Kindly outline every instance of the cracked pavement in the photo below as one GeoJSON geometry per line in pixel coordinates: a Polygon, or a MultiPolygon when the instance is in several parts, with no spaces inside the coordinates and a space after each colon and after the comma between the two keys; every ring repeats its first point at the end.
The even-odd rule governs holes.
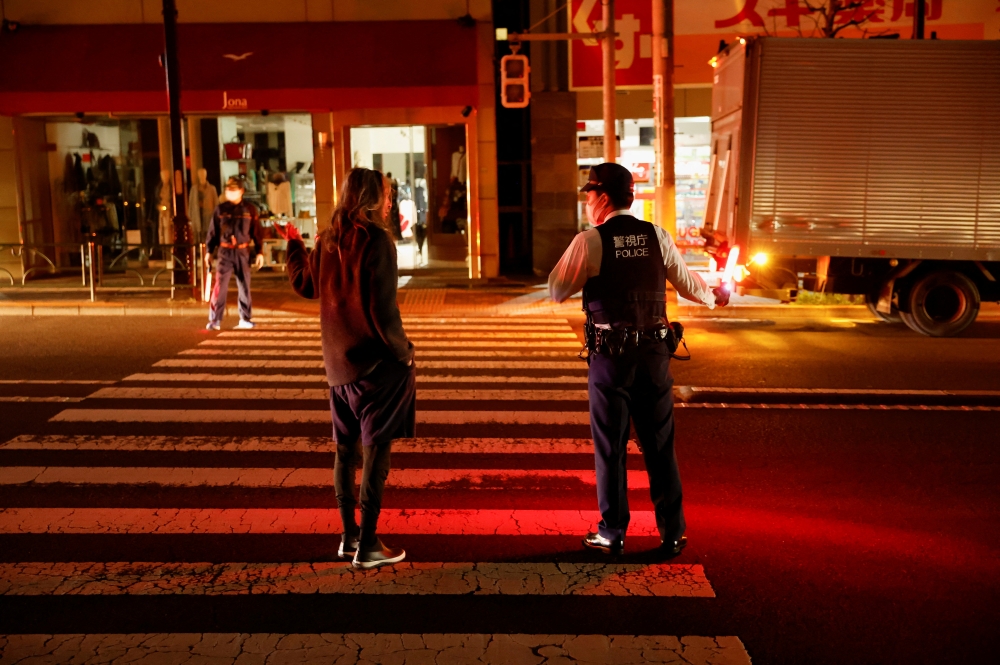
{"type": "Polygon", "coordinates": [[[714,598],[715,594],[700,564],[535,563],[455,563],[405,562],[377,570],[355,571],[348,562],[316,563],[241,563],[75,562],[56,563],[32,562],[0,565],[0,596],[126,595],[356,594],[409,595],[527,595],[714,598]]]}

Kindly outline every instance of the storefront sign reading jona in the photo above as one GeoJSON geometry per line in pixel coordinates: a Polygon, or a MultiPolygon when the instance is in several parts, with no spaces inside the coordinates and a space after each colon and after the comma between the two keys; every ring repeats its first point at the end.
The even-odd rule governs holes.
{"type": "Polygon", "coordinates": [[[223,93],[223,110],[242,109],[246,109],[248,106],[246,98],[230,98],[225,90],[223,93]]]}

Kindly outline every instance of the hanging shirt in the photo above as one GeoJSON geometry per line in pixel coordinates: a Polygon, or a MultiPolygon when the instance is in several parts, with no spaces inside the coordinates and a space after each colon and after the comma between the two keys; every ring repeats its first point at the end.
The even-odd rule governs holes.
{"type": "MultiPolygon", "coordinates": [[[[551,297],[555,302],[562,302],[582,289],[587,280],[600,274],[603,249],[601,236],[596,227],[576,235],[572,242],[549,275],[548,284],[551,297]]],[[[652,225],[666,270],[667,281],[674,286],[680,296],[688,300],[704,304],[713,310],[715,306],[715,296],[702,278],[688,268],[669,234],[661,227],[652,225]]],[[[631,214],[629,210],[617,210],[608,217],[631,214]]]]}
{"type": "Polygon", "coordinates": [[[292,205],[290,184],[287,180],[277,185],[269,182],[267,185],[267,199],[268,207],[273,214],[280,215],[292,216],[292,205]]]}

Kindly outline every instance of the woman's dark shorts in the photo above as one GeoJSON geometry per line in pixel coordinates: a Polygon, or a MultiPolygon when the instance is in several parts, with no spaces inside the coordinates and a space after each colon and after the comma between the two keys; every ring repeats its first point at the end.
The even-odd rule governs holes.
{"type": "Polygon", "coordinates": [[[413,437],[415,429],[415,364],[407,366],[397,361],[385,360],[378,364],[372,372],[353,383],[331,388],[331,408],[333,423],[333,435],[338,444],[352,444],[360,438],[363,445],[383,444],[396,439],[413,437]]]}

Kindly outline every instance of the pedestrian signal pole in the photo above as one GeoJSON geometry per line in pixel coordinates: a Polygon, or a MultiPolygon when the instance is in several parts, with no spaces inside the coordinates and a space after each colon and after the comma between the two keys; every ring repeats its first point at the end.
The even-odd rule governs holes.
{"type": "Polygon", "coordinates": [[[172,178],[174,247],[169,261],[172,266],[172,297],[177,297],[177,286],[189,286],[191,295],[197,300],[200,295],[195,276],[195,252],[193,247],[191,226],[188,218],[184,175],[185,171],[185,162],[180,105],[180,87],[179,66],[177,50],[177,12],[175,0],[162,0],[163,11],[165,46],[163,65],[165,70],[169,112],[173,170],[172,178]],[[187,266],[179,271],[174,263],[175,257],[182,258],[187,266]],[[185,251],[181,251],[177,245],[185,246],[185,251]]]}
{"type": "Polygon", "coordinates": [[[616,65],[614,0],[602,0],[602,13],[604,38],[601,40],[603,60],[603,88],[604,158],[605,162],[615,163],[617,156],[616,107],[616,98],[615,73],[616,65]]]}
{"type": "Polygon", "coordinates": [[[675,184],[674,109],[673,71],[674,65],[673,22],[673,0],[652,0],[653,32],[652,40],[653,74],[653,111],[656,142],[655,222],[676,238],[676,193],[675,184]]]}

